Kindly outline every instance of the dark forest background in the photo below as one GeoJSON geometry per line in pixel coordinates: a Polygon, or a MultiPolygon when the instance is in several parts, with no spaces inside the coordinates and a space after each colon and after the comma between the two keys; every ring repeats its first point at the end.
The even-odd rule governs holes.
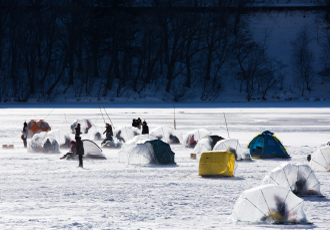
{"type": "MultiPolygon", "coordinates": [[[[178,101],[183,100],[192,92],[202,100],[214,100],[220,96],[225,78],[233,78],[239,83],[240,91],[245,92],[248,102],[257,91],[264,99],[268,91],[275,86],[281,88],[283,63],[268,55],[266,46],[253,40],[248,25],[252,11],[272,10],[271,2],[261,1],[266,7],[256,7],[256,0],[147,0],[143,1],[125,0],[70,0],[66,1],[54,0],[0,0],[0,101],[13,100],[23,102],[35,97],[39,101],[52,100],[59,95],[72,93],[74,97],[88,96],[105,97],[112,95],[116,97],[135,95],[143,97],[148,93],[162,91],[168,94],[169,98],[178,101]]],[[[329,22],[330,0],[316,1],[323,6],[309,9],[321,11],[325,22],[329,22]]],[[[311,89],[307,80],[302,79],[303,85],[302,94],[311,89]]],[[[329,65],[324,65],[323,75],[330,76],[329,65]]],[[[309,72],[304,69],[300,74],[302,78],[309,72]]]]}

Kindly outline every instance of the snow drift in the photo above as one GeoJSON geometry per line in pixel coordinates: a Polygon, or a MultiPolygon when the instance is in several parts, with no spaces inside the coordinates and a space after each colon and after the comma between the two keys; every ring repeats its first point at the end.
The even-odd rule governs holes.
{"type": "Polygon", "coordinates": [[[247,190],[243,192],[235,203],[233,212],[231,216],[232,220],[237,223],[241,222],[262,223],[292,224],[304,224],[308,223],[305,214],[303,210],[303,200],[295,195],[287,188],[276,185],[264,185],[247,190]]]}
{"type": "Polygon", "coordinates": [[[295,195],[300,196],[322,196],[320,190],[320,183],[317,179],[312,169],[308,165],[288,163],[286,163],[274,169],[265,176],[261,183],[262,185],[271,184],[276,184],[283,187],[290,189],[295,195]]]}

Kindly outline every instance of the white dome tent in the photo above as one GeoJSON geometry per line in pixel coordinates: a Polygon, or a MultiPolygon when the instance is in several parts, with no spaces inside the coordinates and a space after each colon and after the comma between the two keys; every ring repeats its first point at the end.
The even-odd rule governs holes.
{"type": "Polygon", "coordinates": [[[303,208],[303,200],[292,193],[290,189],[276,185],[263,185],[243,192],[235,203],[231,219],[236,223],[242,222],[257,223],[291,224],[308,224],[303,208]]]}
{"type": "Polygon", "coordinates": [[[194,149],[192,152],[199,155],[203,153],[204,152],[206,152],[214,150],[214,148],[217,142],[224,139],[223,137],[216,135],[209,135],[211,136],[207,136],[200,140],[198,142],[194,148],[194,149]]]}
{"type": "Polygon", "coordinates": [[[115,136],[118,140],[119,141],[124,143],[141,134],[141,131],[137,128],[129,126],[122,126],[117,128],[113,131],[114,135],[114,138],[115,136]]]}
{"type": "Polygon", "coordinates": [[[251,156],[249,152],[249,149],[245,148],[242,148],[238,140],[236,139],[227,139],[229,140],[224,140],[218,141],[216,145],[214,146],[213,150],[227,150],[231,152],[235,155],[235,159],[238,160],[251,160],[251,156]]]}
{"type": "Polygon", "coordinates": [[[29,143],[28,151],[30,152],[51,153],[60,153],[59,146],[58,142],[57,142],[55,137],[53,133],[46,132],[42,132],[34,135],[29,143]]]}
{"type": "Polygon", "coordinates": [[[102,153],[102,149],[94,142],[90,140],[86,139],[84,139],[83,141],[82,139],[84,150],[84,158],[97,159],[106,159],[105,155],[102,153]]]}
{"type": "Polygon", "coordinates": [[[199,141],[205,137],[209,136],[210,134],[210,132],[208,130],[204,129],[198,129],[191,131],[186,134],[183,138],[183,142],[182,142],[184,146],[190,148],[194,148],[199,141]]]}
{"type": "Polygon", "coordinates": [[[326,172],[330,171],[330,146],[326,146],[324,147],[323,147],[314,152],[311,157],[311,161],[309,163],[310,167],[315,171],[326,172]]]}
{"type": "Polygon", "coordinates": [[[160,126],[153,129],[151,130],[149,134],[152,136],[156,136],[158,139],[163,141],[169,144],[180,144],[181,142],[180,138],[179,140],[179,135],[176,130],[169,126],[160,126]]]}
{"type": "Polygon", "coordinates": [[[93,126],[90,120],[88,119],[77,119],[79,120],[74,120],[73,124],[71,126],[71,130],[74,135],[75,133],[75,128],[79,122],[81,130],[81,131],[84,135],[84,133],[87,134],[90,128],[93,126]]]}
{"type": "Polygon", "coordinates": [[[317,179],[312,169],[307,165],[286,163],[274,169],[265,176],[261,183],[262,185],[271,184],[275,184],[289,189],[298,196],[322,196],[320,190],[320,183],[317,179]]]}

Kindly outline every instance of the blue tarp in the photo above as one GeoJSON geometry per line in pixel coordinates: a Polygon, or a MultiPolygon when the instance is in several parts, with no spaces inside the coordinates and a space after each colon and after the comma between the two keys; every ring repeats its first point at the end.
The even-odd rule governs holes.
{"type": "Polygon", "coordinates": [[[250,153],[253,158],[290,158],[290,157],[285,148],[276,136],[271,132],[267,130],[263,132],[258,135],[249,143],[248,148],[250,149],[250,153]]]}

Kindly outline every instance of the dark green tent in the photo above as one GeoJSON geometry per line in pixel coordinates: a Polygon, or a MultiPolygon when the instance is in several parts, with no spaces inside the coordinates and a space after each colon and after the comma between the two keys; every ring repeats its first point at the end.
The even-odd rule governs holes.
{"type": "Polygon", "coordinates": [[[154,140],[150,141],[145,141],[149,143],[153,146],[153,148],[156,158],[157,162],[155,163],[164,164],[171,164],[175,163],[174,161],[174,157],[175,153],[171,150],[170,145],[160,140],[154,140]]]}

